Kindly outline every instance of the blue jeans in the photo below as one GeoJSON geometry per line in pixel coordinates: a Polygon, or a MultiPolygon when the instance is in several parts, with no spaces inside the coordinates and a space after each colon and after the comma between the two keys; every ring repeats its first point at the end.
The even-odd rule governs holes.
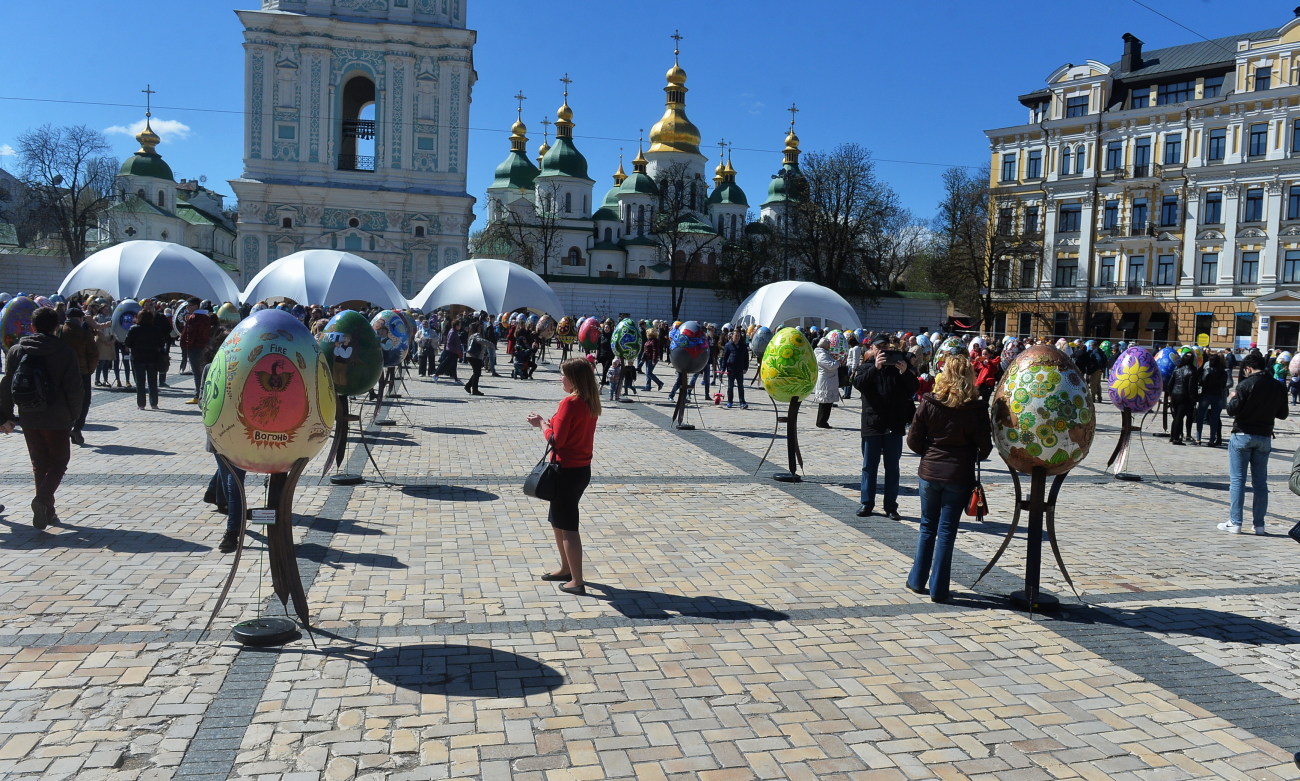
{"type": "Polygon", "coordinates": [[[245,470],[231,464],[228,470],[218,458],[218,477],[221,483],[221,488],[224,493],[227,510],[227,518],[226,535],[232,537],[237,537],[241,531],[245,514],[245,509],[241,499],[243,495],[239,487],[244,481],[246,474],[245,470]]]}
{"type": "Polygon", "coordinates": [[[931,482],[918,478],[922,516],[914,563],[907,580],[907,587],[919,590],[928,586],[932,600],[941,601],[949,597],[951,564],[955,541],[963,509],[970,495],[970,486],[954,483],[931,482]]]}
{"type": "Polygon", "coordinates": [[[1268,507],[1267,465],[1271,448],[1271,437],[1238,433],[1232,433],[1228,442],[1230,494],[1229,523],[1238,526],[1242,525],[1243,517],[1246,472],[1249,465],[1254,493],[1252,505],[1253,525],[1259,527],[1264,525],[1268,507]]]}
{"type": "Polygon", "coordinates": [[[662,389],[664,382],[655,375],[655,368],[658,362],[644,360],[638,365],[638,369],[644,368],[646,382],[644,390],[650,391],[652,382],[656,383],[657,389],[662,389]]]}
{"type": "Polygon", "coordinates": [[[904,438],[902,434],[869,435],[862,439],[863,461],[860,491],[860,502],[870,508],[874,508],[877,488],[877,473],[883,455],[885,475],[884,501],[883,508],[885,512],[896,512],[900,478],[899,470],[904,438]]]}
{"type": "Polygon", "coordinates": [[[1196,438],[1199,442],[1202,437],[1203,426],[1208,422],[1210,427],[1210,440],[1216,442],[1221,440],[1222,417],[1222,411],[1224,407],[1224,397],[1220,395],[1203,395],[1199,400],[1195,415],[1196,429],[1196,438]]]}

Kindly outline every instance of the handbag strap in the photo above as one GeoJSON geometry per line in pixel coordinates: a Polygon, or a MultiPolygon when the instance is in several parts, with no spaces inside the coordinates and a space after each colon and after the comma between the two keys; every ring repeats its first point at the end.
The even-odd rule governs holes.
{"type": "Polygon", "coordinates": [[[548,459],[553,462],[557,462],[557,458],[554,449],[553,437],[547,437],[547,444],[542,456],[537,463],[539,465],[547,461],[548,459]]]}

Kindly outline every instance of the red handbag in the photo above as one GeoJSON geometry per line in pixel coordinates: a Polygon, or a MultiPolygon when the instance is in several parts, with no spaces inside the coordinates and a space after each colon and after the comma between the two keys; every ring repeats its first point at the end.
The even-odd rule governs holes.
{"type": "Polygon", "coordinates": [[[972,490],[965,509],[966,515],[978,518],[982,518],[988,514],[988,510],[985,492],[981,480],[981,471],[977,460],[977,480],[972,490]]]}

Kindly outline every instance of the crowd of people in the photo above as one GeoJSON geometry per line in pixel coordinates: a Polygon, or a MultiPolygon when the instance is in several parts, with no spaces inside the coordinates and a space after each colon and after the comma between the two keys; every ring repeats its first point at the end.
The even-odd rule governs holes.
{"type": "MultiPolygon", "coordinates": [[[[1095,401],[1102,402],[1108,369],[1127,345],[1099,340],[990,339],[970,334],[846,331],[826,333],[814,326],[799,329],[814,347],[817,378],[807,402],[817,404],[816,427],[831,429],[832,410],[859,393],[862,464],[857,516],[873,516],[879,494],[883,516],[899,521],[900,461],[904,445],[921,456],[918,473],[921,514],[916,556],[905,586],[936,601],[948,600],[950,563],[960,518],[976,481],[977,467],[992,451],[989,400],[1003,372],[1020,352],[1042,340],[1067,354],[1087,379],[1095,401]]],[[[0,386],[0,432],[11,433],[20,419],[35,473],[33,524],[38,530],[58,521],[54,495],[70,459],[70,444],[83,445],[92,388],[134,391],[139,409],[159,409],[159,387],[167,387],[173,349],[179,348],[180,374],[192,374],[194,391],[187,404],[198,403],[205,369],[235,323],[269,304],[227,305],[220,315],[212,302],[142,300],[124,339],[118,339],[112,322],[114,302],[86,296],[38,309],[32,319],[33,332],[9,349],[0,386]],[[45,398],[33,400],[29,389],[34,371],[45,398]]],[[[441,310],[426,314],[411,312],[415,327],[404,355],[398,337],[382,325],[376,328],[390,373],[401,360],[420,378],[458,384],[470,395],[487,395],[479,385],[484,373],[499,379],[498,358],[511,364],[510,379],[530,381],[548,353],[558,353],[561,382],[567,394],[553,418],[527,417],[554,445],[562,479],[549,513],[560,558],[560,567],[541,576],[573,594],[585,594],[577,504],[591,478],[592,441],[603,386],[612,400],[666,388],[656,370],[669,356],[669,336],[680,323],[640,321],[636,354],[616,355],[614,319],[600,321],[597,338],[580,345],[572,331],[561,336],[543,319],[441,310]]],[[[1233,418],[1228,461],[1231,509],[1220,530],[1242,532],[1246,476],[1251,475],[1253,530],[1263,534],[1268,505],[1267,466],[1276,420],[1287,418],[1288,407],[1300,402],[1300,362],[1283,352],[1253,349],[1184,351],[1164,386],[1164,398],[1172,417],[1170,444],[1222,447],[1222,414],[1233,418]]],[[[666,393],[671,401],[681,394],[731,409],[749,409],[744,390],[758,383],[761,357],[749,349],[755,329],[704,324],[708,360],[697,373],[680,375],[666,393]]],[[[234,550],[243,510],[230,509],[233,473],[219,469],[206,498],[230,517],[220,550],[234,550]]],[[[342,307],[282,305],[317,335],[342,307]]],[[[382,310],[362,311],[368,319],[382,310]]]]}

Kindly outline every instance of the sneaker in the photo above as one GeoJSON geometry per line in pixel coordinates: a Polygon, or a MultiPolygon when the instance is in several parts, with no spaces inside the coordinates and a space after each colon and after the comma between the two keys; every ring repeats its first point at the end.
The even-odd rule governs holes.
{"type": "Polygon", "coordinates": [[[31,503],[31,508],[33,512],[33,526],[38,530],[43,530],[49,525],[50,519],[50,510],[41,500],[34,498],[31,503]]]}
{"type": "Polygon", "coordinates": [[[742,403],[740,406],[741,410],[745,410],[749,409],[749,405],[747,403],[742,403]]]}
{"type": "Polygon", "coordinates": [[[724,405],[726,409],[731,409],[733,408],[733,404],[732,403],[728,403],[724,405]]]}
{"type": "Polygon", "coordinates": [[[1262,536],[1267,536],[1267,533],[1265,525],[1257,525],[1253,527],[1254,534],[1262,536]]]}
{"type": "Polygon", "coordinates": [[[1241,526],[1232,524],[1231,522],[1225,522],[1218,524],[1217,528],[1222,531],[1226,531],[1230,533],[1239,534],[1241,531],[1241,526]]]}
{"type": "Polygon", "coordinates": [[[185,404],[198,404],[198,400],[197,398],[193,398],[188,400],[187,401],[186,399],[185,404]]]}
{"type": "Polygon", "coordinates": [[[218,546],[218,551],[224,554],[234,552],[238,546],[239,539],[237,535],[232,535],[228,534],[224,535],[218,546]]]}

